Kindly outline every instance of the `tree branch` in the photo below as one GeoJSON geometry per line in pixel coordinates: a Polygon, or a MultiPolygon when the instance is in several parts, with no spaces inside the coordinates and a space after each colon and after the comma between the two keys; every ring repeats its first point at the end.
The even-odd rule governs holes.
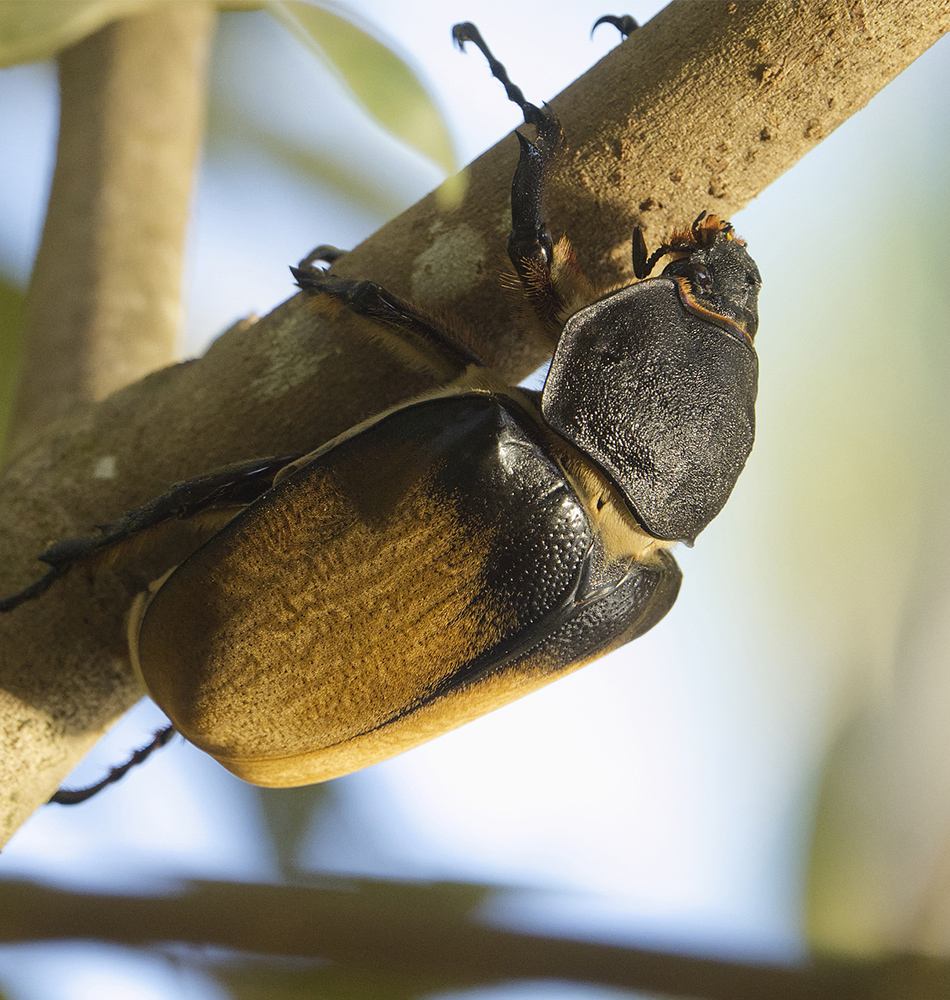
{"type": "Polygon", "coordinates": [[[262,955],[330,960],[336,970],[373,979],[381,976],[440,990],[489,985],[512,980],[564,980],[710,1000],[881,1000],[886,997],[938,997],[950,991],[950,963],[914,955],[886,957],[866,962],[827,959],[790,966],[753,964],[527,934],[484,926],[471,914],[492,889],[448,883],[424,884],[346,880],[331,889],[192,881],[171,897],[151,898],[77,893],[14,880],[0,884],[0,939],[4,944],[86,937],[129,945],[179,941],[199,947],[208,945],[262,955]]]}
{"type": "MultiPolygon", "coordinates": [[[[627,274],[631,228],[640,221],[653,244],[705,208],[729,217],[847,118],[950,27],[950,0],[787,3],[677,0],[555,100],[570,148],[552,184],[548,215],[555,232],[570,232],[588,272],[603,282],[627,274]]],[[[85,532],[164,491],[170,484],[242,458],[307,451],[365,417],[432,386],[380,344],[360,334],[360,320],[348,314],[324,324],[298,295],[258,322],[240,324],[219,339],[202,360],[166,369],[93,405],[81,407],[43,433],[0,475],[0,534],[6,547],[0,570],[0,593],[12,593],[41,574],[34,556],[52,541],[85,532]]],[[[0,830],[6,838],[49,794],[90,744],[139,694],[126,660],[122,621],[130,593],[157,570],[154,564],[95,574],[72,573],[41,599],[0,620],[0,789],[0,830]]],[[[545,359],[552,346],[512,326],[512,304],[497,292],[507,225],[507,198],[518,145],[509,136],[471,165],[465,200],[448,210],[432,194],[385,226],[340,263],[339,273],[371,278],[400,294],[473,319],[495,351],[502,375],[518,380],[545,359]]]]}
{"type": "Polygon", "coordinates": [[[178,357],[182,255],[196,160],[205,117],[205,67],[215,12],[209,4],[180,3],[114,22],[62,53],[59,58],[60,126],[56,165],[43,237],[29,287],[24,334],[25,362],[15,404],[11,429],[14,448],[79,401],[96,401],[178,357]]]}

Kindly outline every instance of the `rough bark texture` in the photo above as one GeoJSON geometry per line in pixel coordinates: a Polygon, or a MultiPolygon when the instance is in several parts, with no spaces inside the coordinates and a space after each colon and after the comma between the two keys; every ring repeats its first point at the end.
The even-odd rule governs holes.
{"type": "MultiPolygon", "coordinates": [[[[626,275],[630,230],[639,221],[652,245],[705,208],[729,217],[865,103],[950,27],[950,0],[786,3],[677,0],[555,100],[570,147],[552,184],[547,214],[554,233],[569,232],[586,269],[601,281],[626,275]]],[[[203,359],[160,371],[97,404],[78,407],[21,451],[0,477],[0,535],[4,540],[0,593],[13,592],[41,574],[35,554],[53,540],[76,535],[164,491],[169,484],[242,458],[307,451],[370,414],[429,387],[382,345],[359,335],[359,321],[345,315],[331,325],[320,322],[298,295],[261,320],[242,324],[222,336],[203,359]]],[[[126,663],[122,622],[130,592],[148,573],[127,565],[121,572],[73,573],[42,598],[0,621],[0,831],[4,840],[42,802],[96,737],[139,695],[126,663]]],[[[371,278],[404,295],[476,320],[507,378],[521,378],[543,360],[553,346],[510,326],[511,303],[498,293],[497,272],[502,268],[508,192],[518,144],[509,136],[473,163],[465,199],[448,211],[431,195],[381,229],[341,263],[338,272],[371,278]]]]}

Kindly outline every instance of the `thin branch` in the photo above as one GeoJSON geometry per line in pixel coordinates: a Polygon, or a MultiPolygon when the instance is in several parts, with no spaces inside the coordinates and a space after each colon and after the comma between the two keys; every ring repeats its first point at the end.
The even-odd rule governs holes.
{"type": "Polygon", "coordinates": [[[183,248],[198,150],[204,126],[206,62],[214,15],[212,6],[199,3],[172,3],[148,13],[115,21],[59,55],[60,125],[56,165],[43,237],[29,287],[24,337],[25,361],[14,410],[12,429],[14,448],[79,401],[95,401],[176,359],[179,328],[183,248]]]}
{"type": "Polygon", "coordinates": [[[470,915],[493,888],[443,883],[430,884],[346,880],[326,889],[218,882],[190,882],[173,896],[153,898],[75,893],[21,881],[0,882],[0,941],[10,943],[87,937],[129,945],[182,942],[199,947],[209,945],[261,955],[324,959],[355,975],[432,983],[442,989],[481,986],[512,980],[563,980],[714,1000],[858,1000],[899,996],[946,996],[950,990],[950,963],[913,956],[884,957],[864,962],[828,959],[789,966],[744,963],[520,933],[484,926],[470,915]]]}
{"type": "MultiPolygon", "coordinates": [[[[606,282],[629,268],[629,234],[639,221],[653,244],[706,207],[730,216],[864,104],[950,27],[950,0],[788,3],[677,0],[554,101],[571,148],[553,180],[548,215],[555,232],[569,231],[589,272],[606,282]]],[[[83,533],[164,492],[170,484],[245,458],[307,451],[376,411],[432,386],[383,345],[364,336],[352,315],[326,324],[299,295],[256,323],[242,323],[218,340],[203,359],[160,372],[55,425],[0,474],[1,593],[13,593],[43,572],[34,555],[52,541],[83,533]]],[[[127,665],[122,623],[130,592],[163,571],[158,563],[92,574],[75,573],[0,622],[0,830],[4,839],[47,798],[92,740],[140,694],[127,665]]],[[[465,201],[449,210],[431,195],[387,225],[341,262],[339,273],[376,280],[399,295],[476,319],[505,377],[520,379],[547,356],[552,344],[524,336],[513,322],[512,303],[497,292],[508,216],[505,208],[518,144],[509,136],[471,165],[465,201]]],[[[164,565],[173,565],[183,554],[167,552],[164,565]]]]}

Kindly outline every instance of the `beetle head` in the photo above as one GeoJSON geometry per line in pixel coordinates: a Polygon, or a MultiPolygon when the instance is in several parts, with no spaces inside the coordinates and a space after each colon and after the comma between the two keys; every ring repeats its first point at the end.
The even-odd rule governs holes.
{"type": "Polygon", "coordinates": [[[684,306],[692,312],[730,332],[739,332],[752,342],[758,327],[757,300],[762,281],[757,266],[746,250],[745,243],[736,236],[731,224],[703,212],[689,229],[674,234],[669,244],[660,247],[651,260],[655,261],[658,254],[671,254],[675,258],[664,268],[663,275],[677,280],[684,306]]]}

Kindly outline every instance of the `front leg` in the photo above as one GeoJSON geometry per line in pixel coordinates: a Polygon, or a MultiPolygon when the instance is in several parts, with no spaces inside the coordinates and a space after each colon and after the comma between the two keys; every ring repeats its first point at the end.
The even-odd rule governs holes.
{"type": "Polygon", "coordinates": [[[539,107],[525,100],[521,90],[511,81],[503,64],[496,59],[473,23],[467,22],[453,26],[453,36],[461,51],[468,40],[476,45],[484,55],[494,76],[504,85],[508,98],[521,109],[526,123],[536,127],[536,141],[532,142],[517,132],[521,150],[512,185],[511,209],[512,213],[512,227],[508,240],[508,255],[529,296],[535,293],[539,285],[548,284],[554,255],[552,240],[543,215],[543,192],[546,173],[563,145],[563,135],[559,119],[549,106],[539,107]]]}
{"type": "Polygon", "coordinates": [[[511,188],[511,229],[508,239],[508,255],[519,279],[524,296],[544,328],[551,334],[558,334],[566,316],[599,297],[578,267],[569,241],[563,238],[555,244],[547,227],[544,210],[544,190],[551,170],[564,144],[561,124],[553,109],[545,104],[540,107],[525,100],[521,90],[511,82],[504,66],[495,58],[475,26],[467,22],[453,27],[453,36],[461,49],[470,40],[484,54],[492,73],[505,87],[508,98],[521,109],[526,123],[535,127],[536,133],[534,142],[517,131],[520,153],[511,188]]]}

